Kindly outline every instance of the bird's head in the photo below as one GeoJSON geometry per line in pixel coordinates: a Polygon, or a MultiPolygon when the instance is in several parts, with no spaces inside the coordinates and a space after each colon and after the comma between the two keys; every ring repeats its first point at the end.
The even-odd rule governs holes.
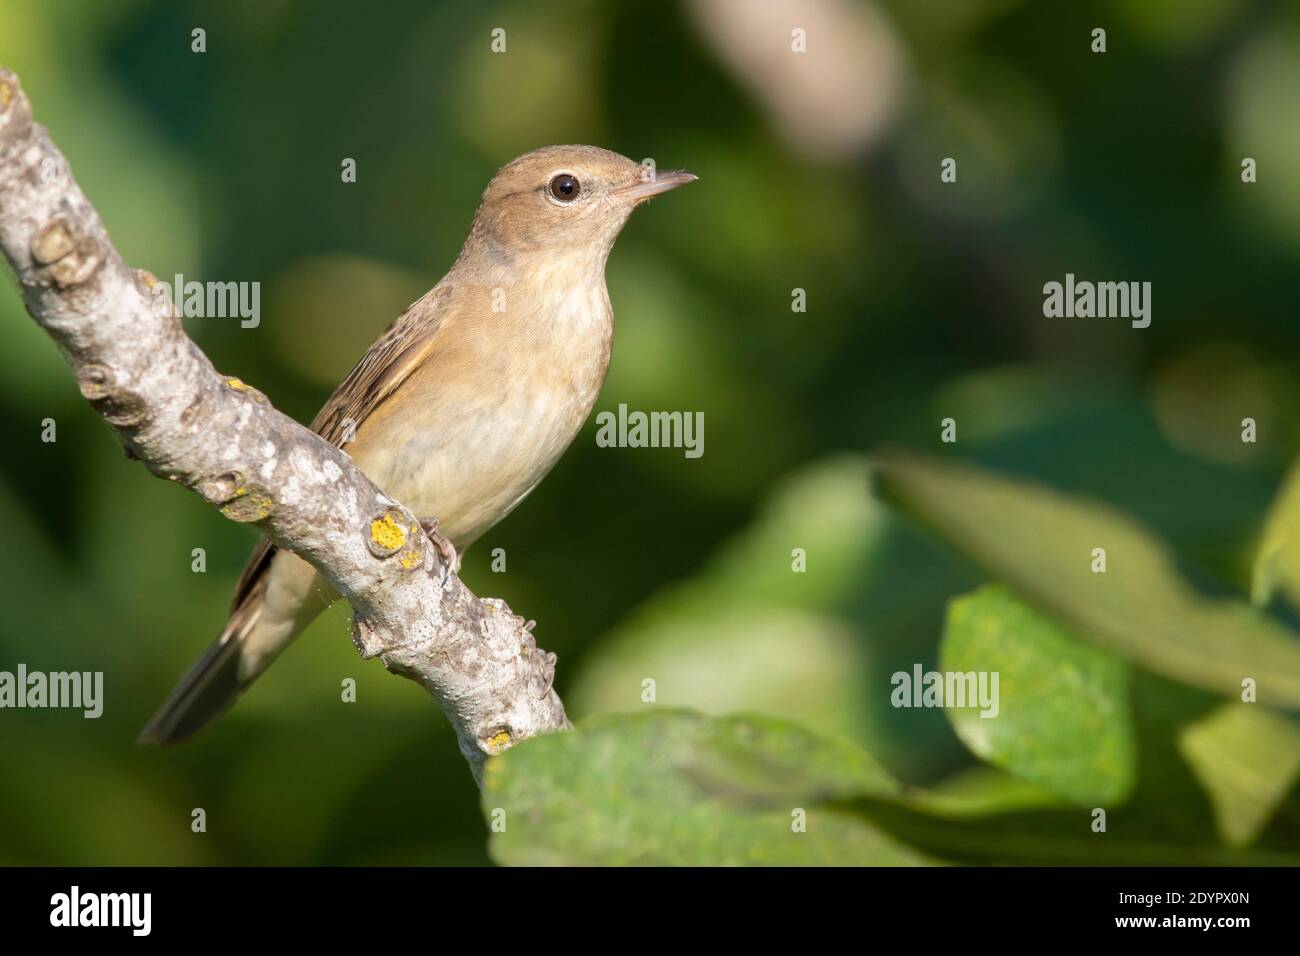
{"type": "Polygon", "coordinates": [[[569,251],[606,256],[632,210],[654,196],[694,180],[698,177],[682,170],[658,171],[611,151],[588,145],[550,146],[524,154],[502,168],[485,189],[469,240],[492,245],[497,253],[512,258],[532,253],[559,254],[569,251]]]}

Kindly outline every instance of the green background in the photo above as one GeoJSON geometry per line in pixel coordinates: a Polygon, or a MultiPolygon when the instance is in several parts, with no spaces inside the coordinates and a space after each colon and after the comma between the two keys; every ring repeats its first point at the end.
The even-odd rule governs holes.
{"type": "MultiPolygon", "coordinates": [[[[284,411],[306,422],[379,331],[448,268],[493,170],[521,152],[552,143],[587,142],[698,173],[701,181],[637,212],[617,244],[606,273],[617,320],[613,364],[598,408],[704,411],[705,451],[597,448],[592,421],[530,499],[467,553],[462,576],[476,593],[504,598],[560,657],[556,685],[573,716],[642,709],[642,679],[654,677],[660,703],[781,715],[864,746],[901,782],[942,788],[988,758],[939,712],[890,708],[891,672],[938,665],[947,603],[988,576],[862,490],[856,455],[890,443],[963,458],[1122,510],[1169,543],[1180,567],[1210,593],[1247,594],[1261,527],[1300,436],[1300,5],[1236,0],[1071,3],[1004,0],[824,0],[787,17],[781,4],[633,2],[7,2],[0,6],[0,63],[13,68],[127,261],[165,278],[261,282],[261,326],[192,318],[186,327],[219,368],[256,386],[284,411]],[[1152,282],[1152,324],[1042,317],[1042,286],[1070,272],[1081,279],[1152,282]],[[808,53],[789,53],[790,29],[807,21],[808,53]],[[958,443],[940,444],[940,420],[957,419],[958,443]],[[940,160],[957,158],[958,182],[940,183],[940,160]],[[794,547],[808,551],[807,574],[789,573],[794,547]],[[1108,52],[1089,51],[1095,26],[1108,29],[1108,52]],[[207,29],[207,53],[190,52],[192,28],[207,29]],[[340,182],[342,158],[357,159],[357,183],[340,182]],[[1240,163],[1256,159],[1259,182],[1242,184],[1240,163]],[[1240,442],[1245,416],[1257,419],[1258,442],[1240,442]],[[506,29],[507,52],[490,52],[495,27],[506,29]],[[807,312],[791,312],[793,289],[807,290],[807,312]],[[507,551],[506,574],[488,567],[496,547],[507,551]]],[[[68,711],[0,711],[0,863],[487,863],[480,799],[443,718],[423,691],[355,655],[345,606],[325,614],[228,716],[191,743],[165,751],[136,749],[134,735],[185,668],[217,633],[253,533],[127,461],[8,282],[0,284],[0,529],[0,669],[104,671],[107,701],[99,721],[68,711]],[[340,702],[340,681],[356,678],[358,702],[340,702]],[[191,572],[191,549],[206,549],[207,573],[191,572]],[[206,809],[207,833],[190,832],[193,808],[206,809]],[[41,442],[45,418],[57,421],[57,442],[41,442]]],[[[1164,783],[1131,795],[1181,840],[1211,839],[1212,796],[1170,748],[1140,746],[1134,759],[1164,783]]],[[[1280,852],[1300,849],[1294,779],[1285,779],[1263,842],[1280,852]]],[[[1153,692],[1175,714],[1205,714],[1205,703],[1161,682],[1153,692]]]]}

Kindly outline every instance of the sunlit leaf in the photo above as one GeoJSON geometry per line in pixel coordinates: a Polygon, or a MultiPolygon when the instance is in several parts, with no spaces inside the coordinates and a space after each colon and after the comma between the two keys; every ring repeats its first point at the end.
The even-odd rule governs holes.
{"type": "Polygon", "coordinates": [[[1300,774],[1300,728],[1292,719],[1255,704],[1231,703],[1223,706],[1204,719],[1186,728],[1179,738],[1179,749],[1213,801],[1216,825],[1225,841],[1233,845],[1246,845],[1252,842],[1265,826],[1300,774]]]}
{"type": "Polygon", "coordinates": [[[1252,599],[1257,605],[1266,606],[1277,596],[1281,596],[1295,609],[1300,609],[1300,462],[1292,467],[1285,479],[1271,507],[1256,557],[1252,581],[1252,599]]]}
{"type": "Polygon", "coordinates": [[[1115,804],[1128,795],[1136,772],[1134,734],[1128,704],[1128,667],[1122,660],[1070,637],[1054,622],[1025,605],[1003,587],[993,585],[951,602],[941,652],[941,669],[944,673],[975,674],[997,689],[991,708],[986,701],[966,701],[972,706],[944,708],[959,737],[980,757],[1080,805],[1115,804]]]}
{"type": "Polygon", "coordinates": [[[928,811],[942,817],[960,818],[979,817],[1056,807],[1062,804],[1062,800],[1039,785],[988,765],[977,765],[961,771],[925,790],[910,792],[909,801],[916,809],[928,811]]]}

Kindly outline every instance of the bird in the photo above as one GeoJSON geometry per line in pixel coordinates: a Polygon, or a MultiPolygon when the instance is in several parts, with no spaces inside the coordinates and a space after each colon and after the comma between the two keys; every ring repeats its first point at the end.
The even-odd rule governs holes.
{"type": "MultiPolygon", "coordinates": [[[[698,179],[686,170],[664,170],[596,146],[568,145],[535,149],[502,166],[485,188],[461,250],[446,275],[383,331],[322,407],[310,428],[349,454],[370,481],[419,516],[455,571],[467,548],[514,509],[535,488],[569,446],[592,411],[609,367],[614,318],[605,280],[605,266],[614,243],[634,209],[657,195],[698,179]]],[[[139,743],[165,745],[186,739],[229,709],[248,687],[337,595],[308,562],[261,539],[238,580],[227,623],[216,640],[182,678],[139,734],[139,743]]]]}

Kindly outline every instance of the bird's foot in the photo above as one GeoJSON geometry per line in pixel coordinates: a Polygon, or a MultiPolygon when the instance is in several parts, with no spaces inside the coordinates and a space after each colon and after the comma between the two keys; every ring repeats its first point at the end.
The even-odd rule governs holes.
{"type": "Polygon", "coordinates": [[[434,517],[420,519],[421,526],[428,537],[439,551],[446,563],[449,572],[458,574],[460,567],[460,558],[453,543],[438,530],[438,519],[434,517]]]}

